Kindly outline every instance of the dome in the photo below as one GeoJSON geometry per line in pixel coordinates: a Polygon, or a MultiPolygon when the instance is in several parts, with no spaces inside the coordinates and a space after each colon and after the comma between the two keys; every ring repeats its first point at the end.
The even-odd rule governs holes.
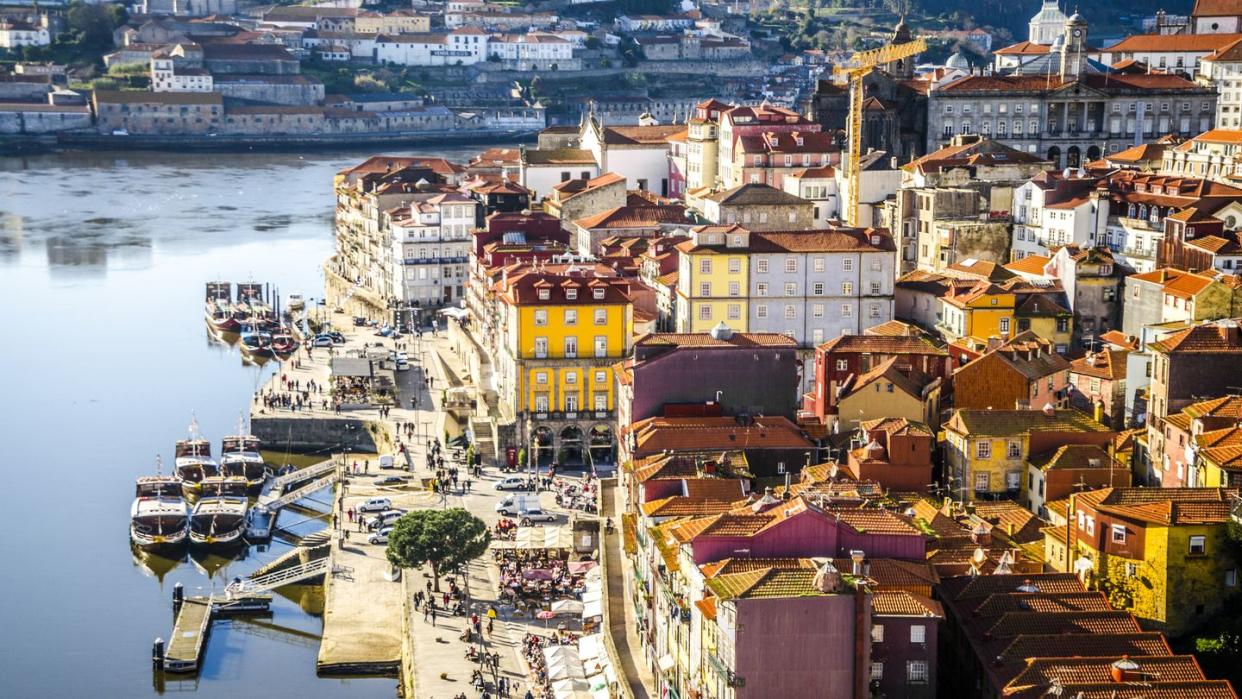
{"type": "Polygon", "coordinates": [[[710,335],[715,339],[725,341],[731,339],[734,331],[722,321],[710,330],[710,335]]]}
{"type": "Polygon", "coordinates": [[[969,61],[964,54],[960,50],[951,56],[946,62],[946,68],[964,70],[969,71],[971,67],[969,61]]]}
{"type": "Polygon", "coordinates": [[[1060,9],[1057,0],[1044,0],[1043,4],[1040,10],[1031,20],[1032,23],[1064,23],[1068,18],[1060,9]]]}
{"type": "Polygon", "coordinates": [[[912,35],[906,21],[904,14],[894,29],[892,44],[907,43],[911,41],[912,35]]]}

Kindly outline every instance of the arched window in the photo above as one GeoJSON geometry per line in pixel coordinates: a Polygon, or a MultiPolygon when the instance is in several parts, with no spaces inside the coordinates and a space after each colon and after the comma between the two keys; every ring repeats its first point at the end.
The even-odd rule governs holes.
{"type": "Polygon", "coordinates": [[[1137,218],[1142,219],[1147,218],[1147,206],[1141,203],[1138,207],[1138,213],[1137,218]]]}
{"type": "Polygon", "coordinates": [[[1136,218],[1136,204],[1131,203],[1128,208],[1128,218],[1136,218]]]}
{"type": "Polygon", "coordinates": [[[1150,215],[1149,221],[1153,223],[1158,223],[1161,219],[1159,207],[1152,205],[1150,215]]]}

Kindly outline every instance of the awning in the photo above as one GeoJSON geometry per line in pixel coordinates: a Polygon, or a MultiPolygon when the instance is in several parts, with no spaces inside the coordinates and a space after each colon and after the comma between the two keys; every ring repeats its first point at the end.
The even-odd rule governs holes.
{"type": "Polygon", "coordinates": [[[570,562],[568,565],[569,572],[574,575],[583,575],[599,565],[596,561],[586,561],[570,562]]]}
{"type": "Polygon", "coordinates": [[[585,673],[576,646],[551,645],[543,649],[549,679],[554,682],[558,680],[571,679],[585,680],[585,673]]]}
{"type": "Polygon", "coordinates": [[[584,607],[582,613],[582,619],[587,620],[603,616],[602,600],[595,600],[593,601],[584,603],[584,607]]]}
{"type": "Polygon", "coordinates": [[[438,314],[446,316],[457,320],[461,320],[469,316],[469,311],[466,309],[458,307],[448,307],[439,310],[438,314]]]}
{"type": "Polygon", "coordinates": [[[555,699],[592,699],[591,686],[585,679],[564,679],[552,682],[552,694],[555,699]]]}
{"type": "Polygon", "coordinates": [[[561,615],[577,615],[582,613],[584,609],[584,604],[580,601],[569,599],[555,601],[551,605],[551,611],[556,614],[561,615]]]}

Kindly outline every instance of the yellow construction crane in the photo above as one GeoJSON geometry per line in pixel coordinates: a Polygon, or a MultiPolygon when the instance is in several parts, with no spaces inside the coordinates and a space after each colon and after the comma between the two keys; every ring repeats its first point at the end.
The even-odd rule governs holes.
{"type": "Polygon", "coordinates": [[[851,60],[853,66],[834,69],[835,73],[847,76],[850,94],[850,107],[847,126],[848,148],[845,165],[849,192],[848,202],[844,213],[848,223],[853,226],[861,225],[859,207],[861,146],[864,93],[864,77],[878,66],[909,58],[925,51],[927,47],[922,38],[908,42],[855,53],[851,60]]]}

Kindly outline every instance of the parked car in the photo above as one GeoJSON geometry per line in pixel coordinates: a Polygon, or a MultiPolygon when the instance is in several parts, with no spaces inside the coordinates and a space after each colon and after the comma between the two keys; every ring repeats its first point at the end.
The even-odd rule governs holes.
{"type": "Polygon", "coordinates": [[[398,359],[395,364],[396,371],[408,371],[411,367],[407,360],[402,359],[398,359]]]}
{"type": "Polygon", "coordinates": [[[373,497],[359,504],[355,509],[359,512],[381,512],[392,509],[392,504],[390,499],[385,497],[373,497]]]}
{"type": "Polygon", "coordinates": [[[362,327],[368,325],[368,322],[366,318],[358,316],[354,316],[352,320],[355,327],[362,327]]]}
{"type": "Polygon", "coordinates": [[[386,475],[378,478],[373,481],[373,485],[377,486],[402,485],[406,483],[406,478],[398,475],[386,475]]]}
{"type": "Polygon", "coordinates": [[[538,505],[527,509],[519,509],[515,515],[518,519],[520,525],[527,526],[533,523],[543,523],[556,521],[557,516],[544,511],[538,505]]]}
{"type": "Polygon", "coordinates": [[[495,490],[529,490],[529,483],[527,478],[520,476],[511,476],[498,481],[495,485],[495,490]]]}
{"type": "Polygon", "coordinates": [[[393,523],[407,512],[403,509],[386,510],[376,515],[369,517],[364,520],[364,526],[369,530],[376,530],[393,523]]]}
{"type": "Polygon", "coordinates": [[[409,358],[408,353],[404,351],[393,351],[393,360],[399,363],[404,362],[408,362],[409,358]]]}
{"type": "Polygon", "coordinates": [[[312,344],[315,347],[330,347],[334,345],[333,339],[328,335],[318,335],[314,337],[312,344]]]}
{"type": "Polygon", "coordinates": [[[382,544],[386,544],[393,527],[384,527],[384,528],[371,534],[368,538],[369,543],[375,545],[382,544]]]}

